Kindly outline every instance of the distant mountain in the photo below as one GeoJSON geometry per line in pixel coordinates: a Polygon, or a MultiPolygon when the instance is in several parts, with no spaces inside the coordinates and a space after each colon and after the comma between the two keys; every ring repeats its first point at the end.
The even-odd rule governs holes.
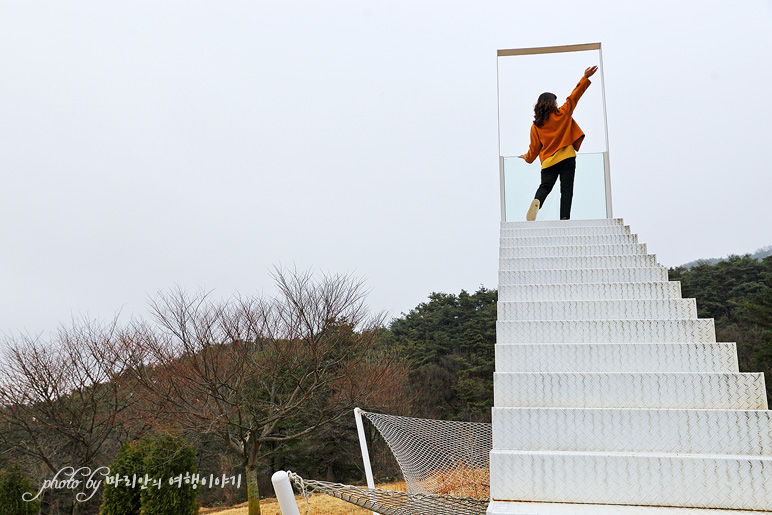
{"type": "MultiPolygon", "coordinates": [[[[699,264],[708,264],[712,265],[727,259],[727,257],[721,258],[700,259],[686,263],[680,266],[688,270],[689,269],[699,264]]],[[[763,247],[759,249],[753,253],[748,255],[752,258],[759,260],[772,255],[772,245],[768,245],[770,246],[763,247]]]]}

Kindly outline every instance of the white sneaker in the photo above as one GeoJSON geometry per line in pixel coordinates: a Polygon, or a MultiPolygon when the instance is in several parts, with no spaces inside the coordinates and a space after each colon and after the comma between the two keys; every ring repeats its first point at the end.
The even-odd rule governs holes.
{"type": "Polygon", "coordinates": [[[540,202],[538,199],[534,199],[531,204],[527,212],[526,217],[526,221],[535,221],[537,213],[540,207],[540,202]]]}

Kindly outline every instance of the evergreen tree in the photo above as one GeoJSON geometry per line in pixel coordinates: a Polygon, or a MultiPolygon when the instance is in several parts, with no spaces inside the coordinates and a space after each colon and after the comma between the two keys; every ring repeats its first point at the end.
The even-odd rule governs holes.
{"type": "Polygon", "coordinates": [[[196,500],[197,491],[192,482],[187,484],[183,481],[179,484],[170,484],[170,479],[180,476],[196,474],[195,460],[197,455],[191,445],[181,437],[166,435],[154,439],[149,446],[143,463],[145,473],[153,480],[160,480],[160,487],[156,487],[151,483],[147,489],[141,490],[141,497],[142,515],[197,515],[199,506],[196,500]]]}
{"type": "Polygon", "coordinates": [[[736,342],[740,367],[742,372],[765,372],[768,395],[772,392],[772,255],[758,261],[749,255],[733,256],[713,264],[703,262],[689,269],[682,267],[669,270],[669,280],[680,281],[683,298],[696,298],[699,317],[714,318],[717,341],[736,342]]]}
{"type": "Polygon", "coordinates": [[[138,478],[149,478],[146,484],[138,482],[134,486],[122,484],[118,485],[105,485],[100,515],[194,515],[198,513],[197,492],[191,481],[185,482],[184,478],[186,473],[190,476],[196,473],[194,448],[180,436],[161,435],[151,439],[142,439],[124,444],[110,468],[110,476],[128,477],[131,482],[134,474],[138,478]],[[171,479],[180,476],[184,477],[179,485],[169,483],[171,479]]]}
{"type": "Polygon", "coordinates": [[[37,500],[27,502],[23,498],[23,494],[28,493],[33,496],[37,493],[30,479],[26,476],[18,465],[12,463],[5,469],[0,471],[0,512],[4,515],[33,515],[37,513],[39,504],[37,500]]]}
{"type": "MultiPolygon", "coordinates": [[[[100,515],[136,515],[140,513],[141,503],[139,487],[133,488],[122,485],[104,484],[102,504],[100,508],[100,515]]],[[[121,448],[117,456],[110,466],[110,476],[131,477],[135,475],[141,478],[145,472],[144,465],[145,456],[149,442],[143,439],[137,441],[127,442],[121,448]]]]}
{"type": "Polygon", "coordinates": [[[481,287],[473,295],[463,290],[459,294],[431,293],[428,302],[422,303],[407,314],[391,322],[389,340],[399,348],[411,366],[410,377],[411,385],[418,394],[413,410],[415,415],[421,417],[479,421],[490,421],[490,409],[493,403],[492,392],[492,382],[494,367],[495,326],[497,314],[497,291],[481,287]]]}

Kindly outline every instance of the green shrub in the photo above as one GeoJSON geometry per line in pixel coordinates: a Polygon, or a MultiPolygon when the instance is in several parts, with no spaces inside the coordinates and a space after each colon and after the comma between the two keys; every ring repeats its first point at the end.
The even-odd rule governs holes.
{"type": "Polygon", "coordinates": [[[33,497],[37,492],[30,479],[26,476],[18,465],[14,464],[10,464],[5,470],[0,471],[0,512],[4,515],[33,515],[37,513],[39,505],[37,500],[27,502],[22,499],[23,493],[30,492],[33,497]]]}
{"type": "MultiPolygon", "coordinates": [[[[140,513],[141,506],[140,487],[133,488],[120,485],[109,484],[105,481],[100,515],[136,515],[140,513]]],[[[110,477],[125,476],[131,478],[135,473],[138,478],[144,476],[144,460],[150,442],[143,440],[128,442],[122,446],[116,458],[110,466],[110,477]]]]}
{"type": "Polygon", "coordinates": [[[152,486],[141,491],[142,515],[197,515],[199,506],[196,500],[197,490],[193,488],[194,484],[186,484],[182,480],[181,485],[169,484],[169,479],[188,473],[192,475],[196,473],[196,455],[192,446],[181,437],[163,436],[153,440],[144,461],[145,472],[149,477],[162,480],[160,487],[152,486]]]}
{"type": "Polygon", "coordinates": [[[182,481],[180,486],[168,483],[170,479],[187,473],[191,475],[196,473],[196,455],[193,447],[181,437],[167,435],[128,443],[122,447],[110,468],[110,477],[128,477],[131,482],[136,474],[137,482],[133,486],[105,484],[100,515],[195,515],[199,512],[196,500],[197,491],[192,484],[182,481]],[[149,478],[147,482],[147,488],[143,488],[145,478],[149,478]]]}

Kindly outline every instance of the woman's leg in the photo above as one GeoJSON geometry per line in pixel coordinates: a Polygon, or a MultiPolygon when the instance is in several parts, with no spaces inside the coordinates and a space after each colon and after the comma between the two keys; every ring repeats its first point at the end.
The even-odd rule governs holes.
{"type": "Polygon", "coordinates": [[[538,212],[557,180],[559,173],[555,171],[555,165],[541,170],[541,183],[536,192],[535,197],[530,206],[526,214],[526,221],[535,221],[538,212]]]}
{"type": "Polygon", "coordinates": [[[559,176],[559,170],[554,170],[560,163],[559,164],[541,170],[541,183],[535,194],[535,199],[539,200],[541,205],[543,205],[546,198],[553,188],[559,176]]]}
{"type": "Polygon", "coordinates": [[[561,184],[560,189],[561,193],[560,210],[560,220],[566,220],[570,219],[570,214],[572,203],[573,189],[576,164],[576,158],[569,158],[555,166],[563,165],[559,171],[561,184]]]}

